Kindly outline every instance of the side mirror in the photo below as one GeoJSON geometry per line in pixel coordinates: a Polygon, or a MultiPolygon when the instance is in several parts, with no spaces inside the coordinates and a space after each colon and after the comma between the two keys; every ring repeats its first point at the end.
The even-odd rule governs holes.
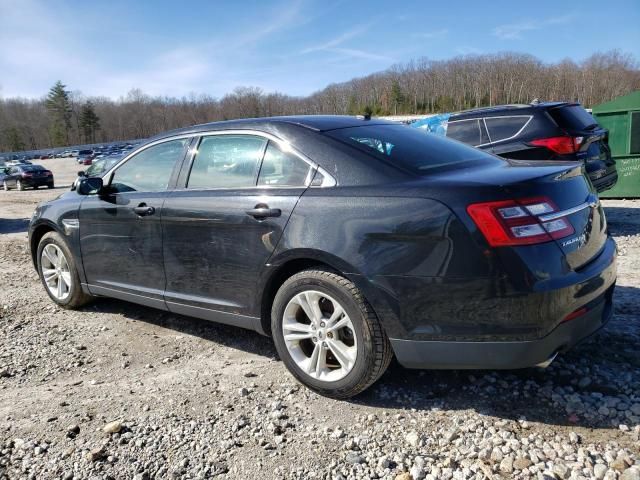
{"type": "Polygon", "coordinates": [[[102,191],[103,187],[103,183],[102,178],[98,177],[81,177],[76,189],[79,195],[87,195],[98,194],[102,191]]]}
{"type": "Polygon", "coordinates": [[[86,176],[86,175],[85,171],[78,171],[77,174],[78,177],[82,177],[86,176]]]}

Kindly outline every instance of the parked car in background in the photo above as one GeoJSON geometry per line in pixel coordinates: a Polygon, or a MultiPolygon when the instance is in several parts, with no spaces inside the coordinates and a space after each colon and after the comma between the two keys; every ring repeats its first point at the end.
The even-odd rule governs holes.
{"type": "Polygon", "coordinates": [[[582,162],[598,193],[613,187],[617,183],[618,173],[608,145],[608,131],[598,125],[597,120],[578,103],[560,102],[546,102],[523,105],[506,105],[475,109],[452,114],[448,120],[446,132],[447,136],[503,157],[521,160],[573,160],[582,162]]]}
{"type": "MultiPolygon", "coordinates": [[[[84,164],[85,160],[93,158],[94,152],[93,150],[79,150],[77,155],[76,157],[76,161],[80,164],[84,164]]],[[[88,166],[91,163],[87,163],[88,166]]]]}
{"type": "Polygon", "coordinates": [[[381,377],[394,354],[401,365],[413,368],[518,368],[549,364],[557,355],[601,328],[611,317],[616,271],[616,248],[592,184],[576,162],[552,161],[533,163],[503,159],[467,145],[391,122],[334,116],[301,116],[231,121],[194,126],[155,137],[99,177],[82,177],[74,190],[37,207],[28,230],[33,263],[51,300],[64,308],[78,308],[97,294],[258,331],[273,337],[280,359],[299,381],[325,395],[344,399],[359,393],[381,377]]]}
{"type": "Polygon", "coordinates": [[[36,189],[41,186],[46,186],[49,188],[54,188],[54,177],[51,171],[46,169],[40,165],[28,165],[22,164],[11,167],[3,179],[3,187],[5,191],[15,187],[18,190],[23,190],[26,188],[32,188],[36,189]]]}
{"type": "Polygon", "coordinates": [[[11,167],[5,166],[0,166],[0,183],[2,183],[3,182],[5,177],[7,176],[9,171],[11,167]]]}
{"type": "Polygon", "coordinates": [[[5,163],[6,166],[28,165],[30,165],[33,163],[31,161],[20,158],[21,159],[10,160],[6,162],[5,163]]]}

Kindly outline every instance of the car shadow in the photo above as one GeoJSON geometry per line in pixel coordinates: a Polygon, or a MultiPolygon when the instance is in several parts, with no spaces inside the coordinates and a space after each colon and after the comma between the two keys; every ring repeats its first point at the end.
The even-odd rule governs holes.
{"type": "MultiPolygon", "coordinates": [[[[394,360],[385,374],[369,389],[348,401],[354,405],[399,410],[474,410],[480,414],[507,420],[537,422],[547,424],[591,428],[612,428],[624,424],[631,428],[640,424],[640,415],[633,414],[630,407],[639,400],[634,397],[640,389],[640,357],[637,353],[637,346],[640,342],[640,289],[631,287],[617,287],[615,295],[616,304],[614,317],[605,328],[569,351],[562,354],[546,369],[536,368],[516,370],[412,370],[403,368],[394,360]]],[[[105,313],[120,313],[126,317],[202,338],[222,345],[271,358],[279,358],[271,339],[253,332],[111,299],[100,299],[88,308],[105,313]]]]}
{"type": "Polygon", "coordinates": [[[28,218],[16,219],[10,219],[0,218],[0,234],[7,234],[27,232],[28,226],[30,221],[28,218]]]}
{"type": "Polygon", "coordinates": [[[636,208],[632,208],[615,206],[605,206],[604,209],[610,233],[615,236],[626,235],[634,235],[640,233],[640,209],[636,208]]]}

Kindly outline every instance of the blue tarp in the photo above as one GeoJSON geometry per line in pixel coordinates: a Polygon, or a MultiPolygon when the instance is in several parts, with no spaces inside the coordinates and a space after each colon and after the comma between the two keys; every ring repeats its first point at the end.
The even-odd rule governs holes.
{"type": "Polygon", "coordinates": [[[422,129],[428,132],[433,133],[440,135],[446,136],[448,121],[451,114],[449,113],[445,113],[428,117],[424,119],[415,121],[410,124],[411,127],[416,128],[422,129]]]}

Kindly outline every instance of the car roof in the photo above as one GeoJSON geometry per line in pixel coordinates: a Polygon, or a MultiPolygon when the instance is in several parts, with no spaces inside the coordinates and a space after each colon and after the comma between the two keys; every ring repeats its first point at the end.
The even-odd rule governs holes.
{"type": "Polygon", "coordinates": [[[576,103],[557,101],[555,102],[540,102],[528,104],[511,104],[486,107],[481,107],[452,113],[451,116],[456,118],[469,116],[502,115],[530,114],[538,110],[545,110],[567,105],[573,105],[576,103]]]}
{"type": "Polygon", "coordinates": [[[170,131],[162,133],[148,140],[153,141],[168,137],[182,134],[197,133],[202,131],[236,129],[245,129],[258,128],[268,126],[276,126],[279,124],[290,124],[295,125],[319,132],[329,131],[337,129],[368,125],[398,125],[397,122],[360,116],[322,115],[301,115],[297,116],[288,116],[266,117],[232,120],[200,124],[170,131]]]}

